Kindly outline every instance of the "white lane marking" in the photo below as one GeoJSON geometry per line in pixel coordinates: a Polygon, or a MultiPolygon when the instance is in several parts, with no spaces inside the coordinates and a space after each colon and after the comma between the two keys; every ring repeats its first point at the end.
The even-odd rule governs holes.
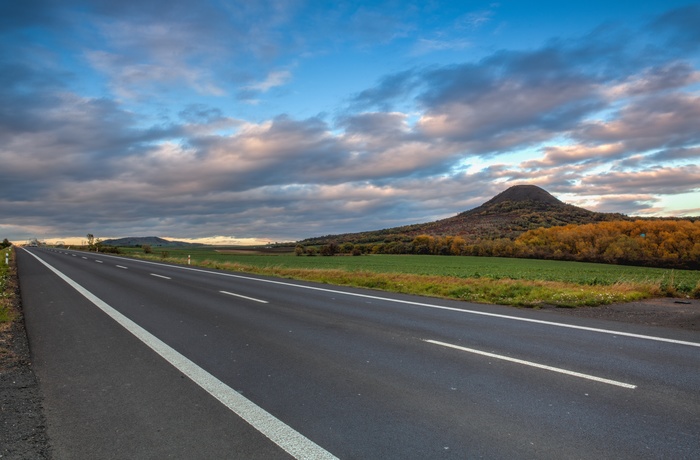
{"type": "Polygon", "coordinates": [[[474,349],[459,346],[443,342],[433,340],[423,339],[423,341],[429,343],[459,350],[471,353],[502,360],[537,368],[577,377],[617,386],[629,389],[634,389],[638,387],[635,385],[617,381],[563,369],[528,361],[474,349]]]}
{"type": "Polygon", "coordinates": [[[85,257],[83,257],[81,258],[86,260],[89,258],[85,257]]]}
{"type": "MultiPolygon", "coordinates": [[[[513,316],[432,304],[396,299],[330,289],[303,285],[268,279],[255,278],[236,274],[211,271],[189,267],[174,265],[166,265],[156,262],[134,259],[129,259],[135,262],[163,266],[170,268],[185,270],[254,281],[325,292],[341,295],[345,295],[416,306],[457,312],[467,314],[471,314],[552,326],[627,337],[696,347],[700,347],[700,342],[692,342],[666,338],[591,327],[513,316]]],[[[117,258],[117,256],[106,256],[117,258]]]]}
{"type": "Polygon", "coordinates": [[[264,304],[270,303],[267,301],[250,297],[225,291],[218,291],[221,293],[249,300],[261,303],[266,303],[264,304]]]}
{"type": "Polygon", "coordinates": [[[161,278],[170,280],[171,279],[173,278],[157,274],[151,273],[150,275],[152,276],[161,278]]]}
{"type": "Polygon", "coordinates": [[[77,255],[75,254],[70,254],[74,257],[77,257],[77,255]]]}
{"type": "Polygon", "coordinates": [[[103,263],[103,261],[99,260],[95,260],[96,263],[103,263]]]}
{"type": "Polygon", "coordinates": [[[159,339],[100,299],[67,276],[31,252],[27,251],[49,269],[159,355],[228,408],[296,459],[326,459],[331,460],[338,458],[278,419],[219,380],[159,339]]]}
{"type": "Polygon", "coordinates": [[[117,268],[124,269],[128,269],[127,267],[119,265],[116,265],[117,268]]]}

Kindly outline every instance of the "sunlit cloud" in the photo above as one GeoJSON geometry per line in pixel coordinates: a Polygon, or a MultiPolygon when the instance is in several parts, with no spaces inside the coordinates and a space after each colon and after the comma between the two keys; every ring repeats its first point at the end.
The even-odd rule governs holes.
{"type": "Polygon", "coordinates": [[[15,238],[79,237],[88,232],[105,237],[163,235],[190,241],[278,241],[432,221],[475,207],[513,184],[534,184],[589,209],[644,215],[693,213],[692,197],[700,198],[700,130],[700,71],[697,51],[700,40],[691,20],[700,14],[698,7],[657,6],[655,15],[609,23],[606,11],[579,37],[553,23],[549,40],[528,47],[492,38],[495,24],[520,20],[512,6],[483,3],[468,9],[451,2],[437,5],[343,4],[334,8],[291,2],[245,2],[237,6],[153,0],[131,5],[99,3],[88,9],[70,1],[38,12],[14,3],[8,11],[17,21],[0,20],[0,101],[0,180],[4,184],[0,207],[13,221],[0,229],[15,238]]]}

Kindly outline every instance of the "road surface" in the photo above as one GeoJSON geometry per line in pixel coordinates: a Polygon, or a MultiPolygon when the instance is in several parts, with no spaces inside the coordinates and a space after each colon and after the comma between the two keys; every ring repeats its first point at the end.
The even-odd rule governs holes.
{"type": "Polygon", "coordinates": [[[379,458],[383,459],[470,458],[700,458],[700,333],[559,316],[554,313],[466,303],[207,270],[74,251],[32,248],[17,252],[22,297],[34,366],[43,392],[49,433],[55,458],[379,458]]]}

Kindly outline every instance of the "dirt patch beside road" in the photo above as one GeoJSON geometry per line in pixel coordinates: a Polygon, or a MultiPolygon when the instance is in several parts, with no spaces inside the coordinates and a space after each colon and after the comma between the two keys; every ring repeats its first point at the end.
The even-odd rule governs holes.
{"type": "Polygon", "coordinates": [[[641,301],[594,307],[562,308],[546,307],[547,310],[553,309],[562,314],[573,316],[608,320],[681,329],[696,331],[700,331],[700,300],[694,299],[664,298],[656,298],[641,301]]]}
{"type": "Polygon", "coordinates": [[[0,329],[0,459],[46,459],[51,458],[42,404],[42,396],[31,364],[29,348],[23,320],[21,316],[10,324],[4,324],[0,329]]]}

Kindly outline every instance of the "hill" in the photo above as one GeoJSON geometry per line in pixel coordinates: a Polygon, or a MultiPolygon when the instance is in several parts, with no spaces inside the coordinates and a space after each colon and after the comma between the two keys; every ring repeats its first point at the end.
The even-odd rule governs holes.
{"type": "Polygon", "coordinates": [[[468,242],[474,242],[481,239],[515,238],[526,231],[542,227],[546,228],[570,224],[585,224],[616,220],[631,220],[623,214],[594,212],[562,202],[543,189],[533,185],[517,185],[509,188],[476,208],[461,213],[455,216],[433,222],[365,232],[333,235],[307,239],[299,242],[305,245],[327,244],[333,242],[371,243],[397,241],[410,241],[417,236],[424,234],[434,236],[460,236],[468,242]]]}
{"type": "Polygon", "coordinates": [[[102,241],[102,244],[107,246],[124,247],[139,247],[145,245],[149,245],[152,247],[175,247],[198,246],[202,246],[199,244],[195,244],[177,241],[171,241],[160,238],[160,237],[151,236],[149,237],[128,237],[116,239],[110,239],[102,241]]]}

